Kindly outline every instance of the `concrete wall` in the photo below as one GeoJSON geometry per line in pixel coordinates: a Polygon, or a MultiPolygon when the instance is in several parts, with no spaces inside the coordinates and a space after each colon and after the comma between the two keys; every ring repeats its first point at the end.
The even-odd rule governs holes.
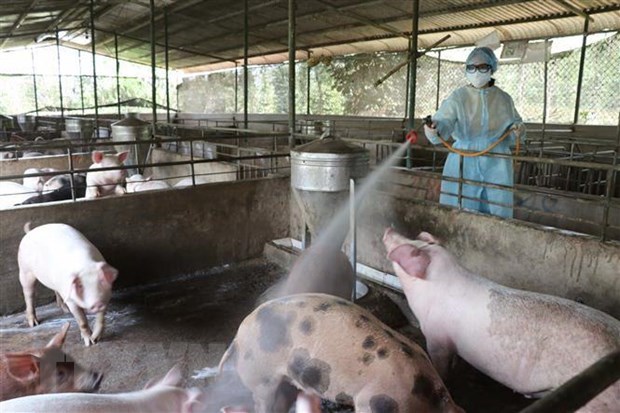
{"type": "MultiPolygon", "coordinates": [[[[416,191],[403,189],[408,176],[398,173],[400,185],[384,182],[380,189],[370,193],[358,217],[357,239],[358,262],[385,272],[394,273],[391,264],[385,259],[385,249],[381,240],[385,227],[392,225],[412,237],[425,230],[440,238],[448,249],[458,257],[462,265],[470,270],[507,286],[557,295],[580,301],[620,318],[620,243],[612,242],[604,243],[593,237],[550,228],[515,220],[505,220],[480,214],[461,212],[413,197],[416,191]]],[[[291,204],[291,237],[301,239],[301,216],[293,198],[291,204]]],[[[423,195],[433,197],[432,184],[423,195]]],[[[416,186],[416,181],[409,176],[409,184],[416,186]]]]}
{"type": "MultiPolygon", "coordinates": [[[[48,167],[57,169],[61,171],[70,169],[70,164],[68,155],[52,155],[48,156],[43,156],[28,158],[4,159],[0,161],[0,176],[4,176],[21,175],[27,168],[44,168],[48,167]]],[[[92,163],[91,154],[89,153],[73,154],[73,159],[74,169],[80,169],[84,170],[89,168],[92,163]]],[[[22,179],[14,179],[11,181],[22,183],[22,179]]]]}
{"type": "MultiPolygon", "coordinates": [[[[121,270],[116,287],[145,284],[261,255],[266,241],[288,236],[289,224],[287,213],[289,202],[289,179],[276,178],[205,185],[189,188],[130,194],[124,196],[26,207],[0,211],[0,242],[2,246],[0,254],[0,315],[23,310],[24,304],[18,279],[17,252],[25,221],[31,221],[33,227],[52,222],[62,222],[74,226],[96,245],[110,264],[121,270]]],[[[48,289],[40,287],[39,303],[51,300],[52,295],[48,289]]]]}

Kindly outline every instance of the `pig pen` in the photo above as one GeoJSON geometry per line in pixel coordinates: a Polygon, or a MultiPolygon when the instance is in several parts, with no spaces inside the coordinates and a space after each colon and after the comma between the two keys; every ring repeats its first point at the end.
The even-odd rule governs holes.
{"type": "MultiPolygon", "coordinates": [[[[224,399],[234,403],[249,400],[249,392],[236,390],[234,395],[223,395],[217,378],[212,377],[220,359],[244,317],[252,311],[260,294],[288,273],[274,252],[266,252],[264,257],[247,260],[235,264],[216,267],[187,276],[148,285],[122,288],[115,291],[106,315],[107,323],[102,342],[87,348],[81,342],[79,331],[71,314],[65,314],[54,304],[37,307],[40,325],[32,329],[26,327],[23,312],[3,317],[0,321],[0,347],[4,351],[21,349],[45,345],[67,320],[72,323],[64,348],[80,365],[105,374],[99,392],[112,393],[142,389],[151,378],[161,377],[175,364],[182,368],[185,386],[205,389],[207,401],[205,412],[219,413],[218,400],[224,399]]],[[[463,363],[459,366],[454,380],[448,381],[448,386],[456,402],[471,412],[517,412],[530,401],[485,377],[463,363]]],[[[387,291],[375,286],[358,304],[370,310],[380,319],[423,346],[422,333],[408,323],[387,291]]],[[[323,401],[323,412],[344,413],[353,409],[323,401]]],[[[226,378],[226,387],[240,385],[226,378]]]]}
{"type": "MultiPolygon", "coordinates": [[[[206,377],[218,363],[241,321],[253,309],[259,294],[285,274],[295,255],[294,249],[275,247],[269,241],[284,238],[300,238],[299,212],[290,197],[290,181],[286,176],[263,179],[211,184],[197,187],[51,205],[40,205],[0,211],[2,246],[0,265],[0,310],[4,316],[0,321],[0,343],[3,350],[17,350],[46,343],[67,319],[73,323],[64,349],[83,365],[101,370],[105,375],[100,392],[117,392],[141,389],[150,378],[162,376],[175,362],[182,366],[186,385],[210,389],[216,380],[206,377]],[[17,276],[16,252],[26,220],[36,226],[51,222],[65,222],[82,231],[120,272],[107,316],[107,327],[101,342],[90,348],[83,347],[74,320],[51,304],[37,309],[42,324],[32,330],[26,326],[23,314],[23,300],[17,276]]],[[[423,337],[415,326],[405,321],[395,307],[415,323],[398,289],[380,287],[374,280],[389,286],[389,271],[381,242],[382,226],[390,222],[409,226],[411,230],[424,229],[442,236],[459,257],[468,257],[467,264],[485,268],[484,256],[510,257],[505,273],[494,274],[497,281],[535,290],[556,290],[567,296],[575,296],[618,317],[617,271],[620,263],[620,247],[581,237],[469,214],[462,214],[378,191],[370,195],[372,206],[369,219],[360,221],[358,253],[359,268],[375,268],[383,271],[381,277],[358,274],[368,279],[371,294],[358,302],[384,321],[423,346],[423,337]],[[533,239],[541,240],[548,246],[543,257],[527,264],[545,268],[545,280],[538,279],[517,252],[535,256],[533,239]],[[562,277],[563,268],[552,259],[561,259],[571,245],[575,248],[576,265],[572,257],[574,272],[562,277]],[[576,277],[567,289],[558,290],[556,286],[576,277]],[[525,267],[519,270],[513,259],[525,267]],[[589,268],[599,275],[589,274],[589,268]]],[[[517,412],[531,402],[461,363],[447,385],[456,402],[469,412],[517,412]]],[[[54,296],[40,287],[39,305],[49,303],[54,296]]],[[[348,411],[326,403],[324,412],[348,411]]],[[[486,275],[491,276],[494,265],[486,265],[486,275]]],[[[209,406],[207,412],[218,412],[216,406],[209,406]]]]}

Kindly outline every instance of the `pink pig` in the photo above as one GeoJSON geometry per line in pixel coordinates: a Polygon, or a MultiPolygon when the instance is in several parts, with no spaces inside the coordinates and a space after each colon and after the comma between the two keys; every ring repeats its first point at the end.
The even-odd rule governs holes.
{"type": "Polygon", "coordinates": [[[112,282],[116,279],[118,271],[107,263],[97,248],[78,231],[69,225],[57,223],[43,225],[30,231],[28,222],[24,227],[26,234],[21,241],[18,253],[19,277],[26,303],[26,315],[28,323],[31,327],[40,324],[35,315],[34,300],[34,289],[36,280],[56,292],[57,301],[64,309],[68,308],[77,320],[85,346],[93,345],[100,337],[104,329],[105,311],[111,295],[112,282]],[[97,314],[94,329],[91,333],[84,311],[97,314]]]}
{"type": "Polygon", "coordinates": [[[103,375],[97,372],[87,370],[73,361],[71,357],[62,351],[62,346],[65,340],[70,324],[67,322],[45,347],[34,348],[18,352],[0,352],[0,401],[31,395],[64,392],[91,392],[98,390],[103,375]]]}
{"type": "Polygon", "coordinates": [[[122,169],[99,171],[95,171],[98,169],[116,167],[122,166],[123,162],[127,159],[129,152],[127,151],[116,154],[105,154],[100,151],[92,151],[92,159],[93,163],[90,167],[86,177],[87,188],[85,198],[94,198],[112,195],[123,195],[126,191],[122,185],[127,174],[126,170],[122,169]]]}
{"type": "Polygon", "coordinates": [[[32,396],[19,398],[0,403],[0,412],[8,412],[48,413],[52,412],[73,413],[190,413],[202,411],[201,391],[197,389],[186,390],[177,386],[181,379],[179,368],[173,367],[164,378],[152,384],[148,383],[144,390],[115,394],[100,394],[64,393],[32,396]]]}
{"type": "MultiPolygon", "coordinates": [[[[509,288],[470,272],[459,264],[454,256],[448,251],[430,234],[423,232],[413,241],[388,228],[383,239],[388,255],[400,280],[409,305],[419,321],[433,363],[442,377],[446,377],[451,363],[457,354],[483,373],[516,391],[530,397],[541,397],[564,383],[604,356],[620,349],[620,321],[602,312],[570,300],[545,294],[509,288]]],[[[617,382],[583,407],[580,412],[610,413],[620,411],[620,382],[617,382]]]]}

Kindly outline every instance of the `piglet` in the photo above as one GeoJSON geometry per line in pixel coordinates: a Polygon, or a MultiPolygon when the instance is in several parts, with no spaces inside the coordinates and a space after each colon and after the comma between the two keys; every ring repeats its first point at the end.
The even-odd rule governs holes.
{"type": "Polygon", "coordinates": [[[423,350],[409,339],[386,326],[369,312],[347,300],[324,294],[296,294],[268,301],[260,306],[243,320],[232,343],[223,356],[219,366],[220,374],[232,368],[236,370],[245,386],[253,392],[255,413],[286,413],[297,398],[298,389],[305,393],[354,407],[357,412],[369,413],[374,412],[462,412],[449,395],[448,391],[423,350]]]}
{"type": "Polygon", "coordinates": [[[202,404],[200,400],[201,392],[197,389],[186,390],[177,386],[181,379],[179,369],[174,366],[163,379],[152,384],[148,384],[145,389],[138,391],[114,394],[90,394],[66,393],[32,396],[15,399],[0,403],[0,412],[15,413],[19,412],[40,413],[58,412],[63,413],[182,413],[201,412],[202,404]]]}
{"type": "Polygon", "coordinates": [[[38,168],[29,168],[24,171],[24,176],[22,180],[23,186],[32,190],[39,193],[43,190],[43,186],[45,182],[44,176],[29,176],[27,175],[40,173],[43,171],[38,168]]]}
{"type": "MultiPolygon", "coordinates": [[[[97,390],[104,375],[93,371],[86,370],[72,360],[70,356],[63,352],[61,348],[65,340],[70,324],[66,323],[45,347],[32,349],[21,352],[0,352],[0,401],[31,395],[64,392],[91,392],[97,390]]],[[[9,411],[0,409],[0,411],[9,411]]]]}
{"type": "Polygon", "coordinates": [[[0,209],[5,209],[20,204],[32,196],[36,195],[36,191],[33,190],[15,182],[5,181],[0,181],[0,209]]]}
{"type": "Polygon", "coordinates": [[[104,327],[105,311],[111,295],[112,284],[117,277],[118,271],[108,264],[95,246],[78,231],[69,225],[57,223],[42,225],[30,231],[28,222],[24,228],[26,233],[19,246],[18,254],[19,276],[26,303],[26,317],[30,327],[38,325],[34,305],[34,289],[36,280],[56,292],[58,303],[66,305],[77,320],[85,346],[93,344],[101,337],[104,327]],[[84,311],[97,314],[94,329],[91,333],[84,311]]]}
{"type": "Polygon", "coordinates": [[[158,180],[152,181],[152,176],[146,177],[140,174],[134,174],[126,179],[126,187],[127,193],[139,192],[155,190],[171,188],[167,182],[158,180]]]}
{"type": "Polygon", "coordinates": [[[118,167],[122,166],[124,161],[127,159],[129,152],[127,151],[116,154],[105,154],[100,151],[92,151],[92,159],[93,163],[89,168],[86,178],[87,188],[85,198],[94,198],[112,195],[122,195],[126,192],[122,184],[126,176],[126,171],[123,169],[119,169],[103,171],[97,171],[97,169],[105,168],[118,167]]]}
{"type": "MultiPolygon", "coordinates": [[[[605,313],[563,298],[505,287],[468,271],[430,234],[423,232],[413,241],[388,228],[384,234],[383,241],[411,308],[417,318],[426,339],[428,351],[440,374],[445,378],[454,355],[458,355],[485,374],[516,391],[530,397],[540,397],[556,388],[604,356],[620,349],[620,322],[605,313]]],[[[587,404],[580,412],[618,412],[620,407],[620,381],[587,404]]]]}
{"type": "Polygon", "coordinates": [[[86,189],[85,176],[76,174],[73,181],[74,185],[72,193],[71,178],[69,174],[61,174],[50,179],[43,185],[43,193],[26,199],[21,205],[35,204],[40,203],[52,202],[72,199],[73,195],[77,198],[84,198],[86,189]]]}

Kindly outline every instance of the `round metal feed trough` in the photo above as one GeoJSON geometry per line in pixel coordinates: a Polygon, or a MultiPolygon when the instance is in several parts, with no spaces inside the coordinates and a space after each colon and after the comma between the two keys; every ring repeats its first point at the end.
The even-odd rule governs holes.
{"type": "Polygon", "coordinates": [[[291,159],[291,184],[293,188],[308,191],[336,192],[349,190],[349,180],[363,177],[367,174],[369,166],[369,156],[367,150],[359,146],[343,141],[332,136],[328,136],[294,148],[290,153],[291,159]]]}

